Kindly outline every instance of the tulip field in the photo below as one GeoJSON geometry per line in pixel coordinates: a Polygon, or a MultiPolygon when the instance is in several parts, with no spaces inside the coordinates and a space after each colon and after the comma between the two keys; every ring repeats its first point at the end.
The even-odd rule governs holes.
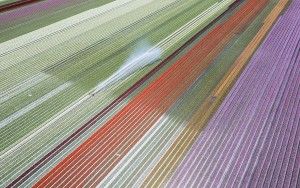
{"type": "Polygon", "coordinates": [[[0,6],[0,187],[202,187],[300,187],[300,107],[300,0],[114,0],[1,0],[0,6]]]}

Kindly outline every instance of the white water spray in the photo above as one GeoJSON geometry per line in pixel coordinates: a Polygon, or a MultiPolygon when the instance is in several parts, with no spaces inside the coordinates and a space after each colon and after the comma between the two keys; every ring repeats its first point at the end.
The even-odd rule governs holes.
{"type": "Polygon", "coordinates": [[[161,54],[162,54],[162,50],[158,48],[152,48],[150,49],[147,44],[148,43],[142,42],[137,47],[135,51],[134,52],[124,64],[115,72],[112,75],[95,87],[95,90],[91,93],[92,95],[100,91],[102,91],[106,89],[121,80],[125,79],[139,70],[143,68],[148,65],[152,64],[160,60],[161,54]]]}

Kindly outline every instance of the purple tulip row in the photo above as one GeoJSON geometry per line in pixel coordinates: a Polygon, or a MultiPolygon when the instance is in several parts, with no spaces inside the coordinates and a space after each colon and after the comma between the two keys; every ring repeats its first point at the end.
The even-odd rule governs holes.
{"type": "Polygon", "coordinates": [[[300,187],[300,145],[300,26],[300,0],[294,0],[286,11],[279,19],[263,43],[257,51],[240,77],[218,110],[198,138],[169,181],[169,187],[300,187]]]}
{"type": "Polygon", "coordinates": [[[82,0],[49,0],[45,1],[42,1],[27,5],[27,6],[20,7],[6,12],[1,13],[0,17],[0,21],[2,24],[26,17],[34,15],[43,15],[45,11],[49,11],[53,9],[56,9],[69,6],[73,4],[75,4],[82,1],[82,0]]]}

